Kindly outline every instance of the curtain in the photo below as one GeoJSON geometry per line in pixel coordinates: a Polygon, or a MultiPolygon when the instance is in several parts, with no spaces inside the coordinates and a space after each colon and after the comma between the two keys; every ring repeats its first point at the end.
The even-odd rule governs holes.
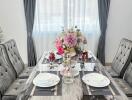
{"type": "Polygon", "coordinates": [[[105,41],[106,35],[107,23],[109,8],[110,4],[110,0],[98,0],[98,4],[99,16],[99,21],[101,34],[99,40],[97,53],[97,57],[104,66],[105,64],[105,41]]]}
{"type": "Polygon", "coordinates": [[[77,26],[86,37],[88,41],[88,47],[92,52],[96,53],[99,35],[100,35],[99,21],[98,12],[98,1],[96,0],[36,0],[36,7],[35,22],[33,35],[36,46],[37,56],[38,60],[39,59],[44,51],[53,50],[55,50],[54,41],[58,34],[62,32],[63,28],[70,28],[76,26],[77,26]]]}
{"type": "Polygon", "coordinates": [[[25,14],[26,21],[27,31],[27,46],[28,60],[28,66],[32,66],[36,65],[36,54],[33,40],[32,36],[33,30],[34,20],[35,10],[36,0],[24,0],[24,4],[25,14]]]}

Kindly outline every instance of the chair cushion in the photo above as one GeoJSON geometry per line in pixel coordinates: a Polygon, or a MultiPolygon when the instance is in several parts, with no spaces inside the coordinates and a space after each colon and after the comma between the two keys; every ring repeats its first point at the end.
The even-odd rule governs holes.
{"type": "Polygon", "coordinates": [[[106,66],[105,65],[106,69],[110,75],[114,78],[115,78],[119,77],[119,73],[118,75],[110,66],[106,66]]]}
{"type": "Polygon", "coordinates": [[[112,68],[116,73],[120,75],[120,77],[123,77],[124,74],[132,58],[132,41],[126,39],[122,39],[121,41],[118,49],[115,57],[113,61],[111,67],[112,65],[112,68]]]}
{"type": "Polygon", "coordinates": [[[14,40],[9,40],[8,42],[4,43],[5,49],[6,47],[6,51],[8,55],[8,57],[9,59],[17,74],[17,76],[22,72],[24,68],[24,64],[18,51],[16,44],[14,40]]]}
{"type": "Polygon", "coordinates": [[[130,63],[125,73],[124,78],[125,81],[129,83],[128,84],[132,87],[132,63],[130,63]]]}
{"type": "Polygon", "coordinates": [[[28,78],[31,73],[33,69],[33,67],[26,67],[23,71],[18,77],[18,78],[23,79],[28,78]]]}
{"type": "Polygon", "coordinates": [[[4,96],[3,95],[2,100],[16,100],[16,97],[18,96],[12,96],[8,95],[10,96],[4,96]]]}
{"type": "Polygon", "coordinates": [[[11,97],[13,99],[11,100],[16,100],[14,99],[18,96],[16,95],[19,95],[24,88],[26,81],[26,79],[18,79],[13,82],[13,83],[8,89],[5,93],[3,97],[2,96],[2,100],[10,100],[11,97]]]}
{"type": "Polygon", "coordinates": [[[11,76],[8,72],[8,71],[5,67],[1,66],[0,67],[0,91],[2,95],[4,94],[7,89],[8,89],[11,84],[12,84],[13,80],[11,77],[11,76]]]}
{"type": "Polygon", "coordinates": [[[132,97],[128,97],[128,100],[132,100],[132,97]]]}
{"type": "Polygon", "coordinates": [[[119,86],[122,90],[127,96],[132,96],[132,88],[125,80],[118,78],[114,78],[114,79],[119,86]]]}

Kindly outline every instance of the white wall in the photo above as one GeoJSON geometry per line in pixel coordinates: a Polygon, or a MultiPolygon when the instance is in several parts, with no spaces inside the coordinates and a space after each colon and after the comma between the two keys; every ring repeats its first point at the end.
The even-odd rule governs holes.
{"type": "Polygon", "coordinates": [[[121,39],[122,38],[124,37],[129,39],[132,40],[132,0],[111,0],[110,10],[109,14],[108,23],[107,31],[106,42],[106,62],[111,62],[117,50],[119,43],[121,39]]]}
{"type": "Polygon", "coordinates": [[[22,58],[25,63],[27,63],[27,51],[26,38],[27,40],[26,32],[25,17],[24,15],[23,0],[0,0],[0,25],[4,33],[4,38],[7,40],[11,39],[11,38],[16,40],[19,51],[22,58]]]}

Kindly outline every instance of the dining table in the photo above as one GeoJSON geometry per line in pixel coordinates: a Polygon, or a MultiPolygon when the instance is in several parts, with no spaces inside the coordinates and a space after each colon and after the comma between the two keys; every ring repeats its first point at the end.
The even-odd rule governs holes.
{"type": "Polygon", "coordinates": [[[48,51],[45,51],[41,57],[37,64],[33,69],[33,70],[25,84],[24,88],[23,89],[19,95],[17,97],[18,100],[128,100],[127,96],[124,93],[120,88],[118,85],[110,75],[105,68],[91,51],[88,51],[88,60],[84,62],[81,61],[78,56],[73,57],[72,59],[76,61],[73,66],[73,69],[75,69],[79,71],[79,74],[77,75],[73,78],[74,80],[73,82],[68,84],[64,82],[64,77],[61,73],[62,69],[64,69],[63,62],[63,57],[59,59],[58,59],[51,65],[54,67],[49,67],[50,63],[47,57],[49,53],[48,51]],[[60,79],[59,83],[54,86],[44,88],[42,87],[35,86],[33,83],[33,81],[38,74],[40,74],[41,73],[51,73],[57,75],[60,79]],[[91,86],[87,84],[82,80],[82,78],[85,74],[86,75],[91,73],[97,73],[101,74],[105,76],[110,80],[110,84],[104,87],[97,87],[91,86]]]}

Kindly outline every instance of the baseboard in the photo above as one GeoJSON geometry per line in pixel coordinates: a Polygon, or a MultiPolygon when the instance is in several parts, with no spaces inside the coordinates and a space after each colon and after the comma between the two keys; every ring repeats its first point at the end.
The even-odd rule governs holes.
{"type": "Polygon", "coordinates": [[[111,66],[112,62],[107,62],[106,61],[105,66],[111,66]]]}

